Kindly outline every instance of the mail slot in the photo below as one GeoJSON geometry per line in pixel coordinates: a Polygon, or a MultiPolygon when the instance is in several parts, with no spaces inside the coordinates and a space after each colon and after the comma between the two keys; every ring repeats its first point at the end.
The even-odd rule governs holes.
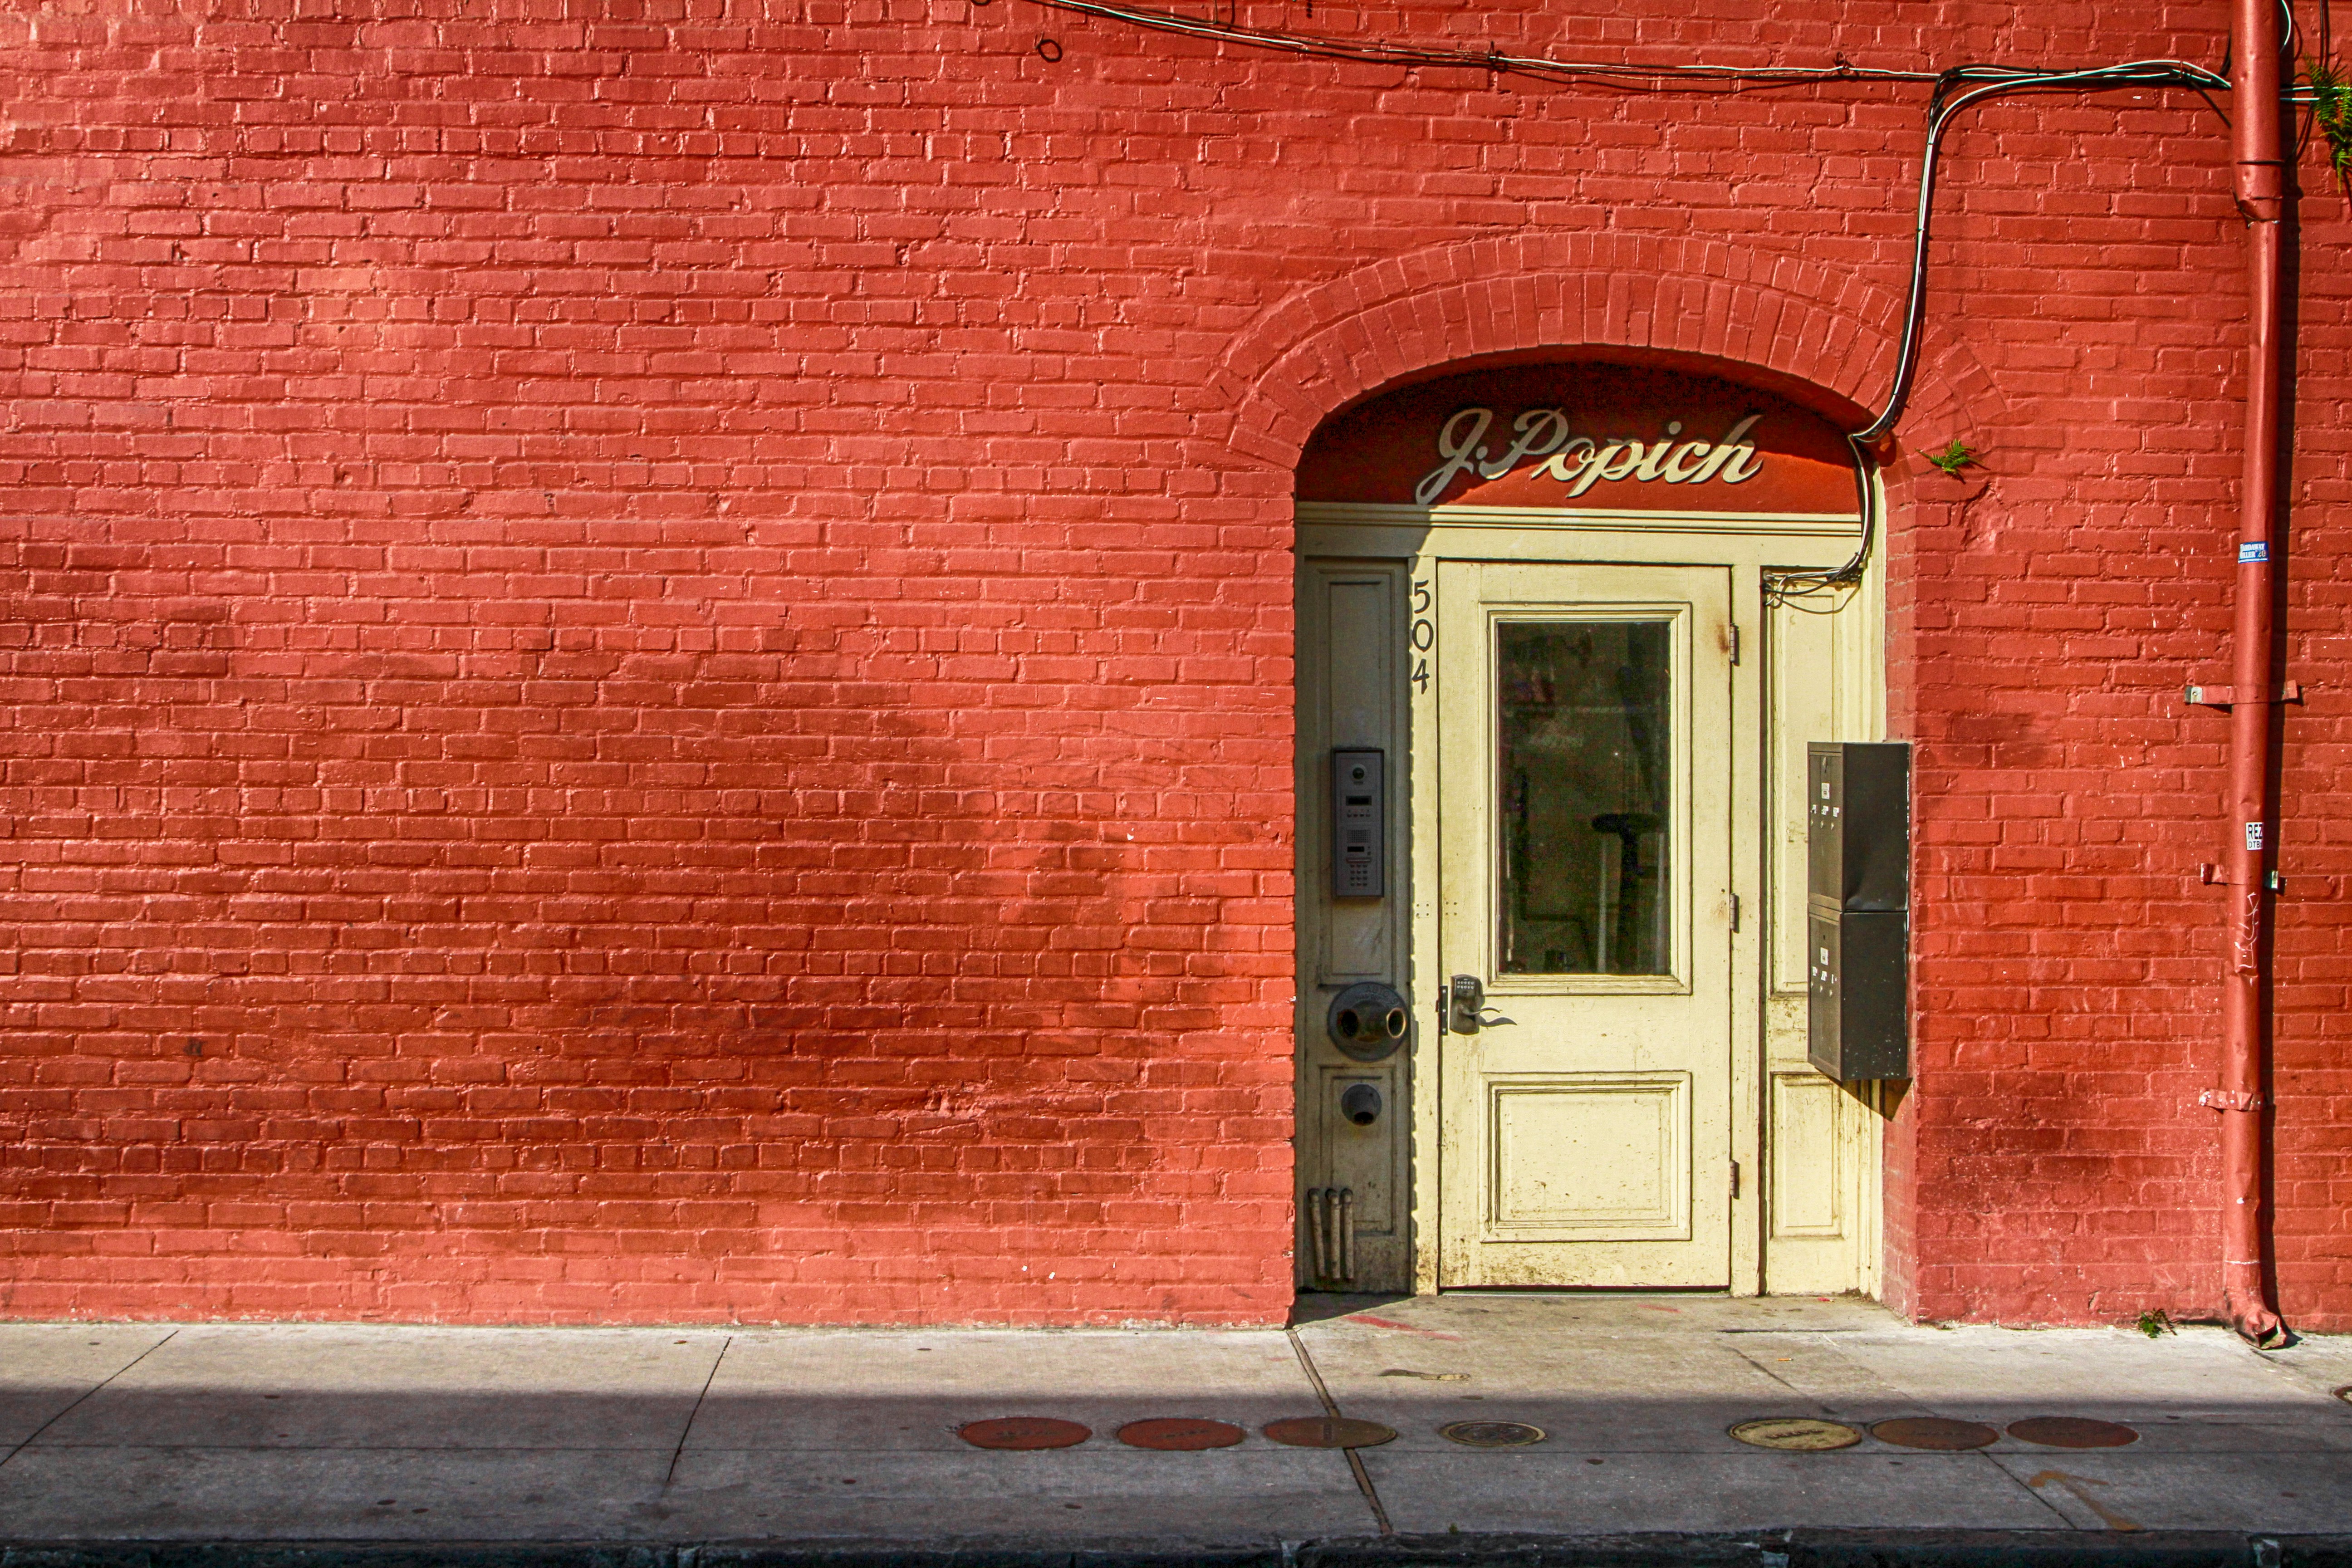
{"type": "Polygon", "coordinates": [[[1809,1061],[1817,1070],[1843,1081],[1908,1078],[1908,1058],[1906,979],[1907,913],[1901,911],[1844,911],[1813,904],[1808,922],[1809,1061]]]}
{"type": "Polygon", "coordinates": [[[1898,911],[1907,908],[1909,846],[1909,746],[1906,743],[1814,743],[1809,746],[1808,792],[1809,896],[1851,910],[1898,911]]]}

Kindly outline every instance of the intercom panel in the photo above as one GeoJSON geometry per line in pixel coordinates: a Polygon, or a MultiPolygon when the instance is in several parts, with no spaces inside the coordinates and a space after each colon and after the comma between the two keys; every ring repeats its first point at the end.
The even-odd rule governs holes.
{"type": "Polygon", "coordinates": [[[1332,896],[1338,899],[1381,899],[1386,896],[1386,808],[1383,752],[1367,749],[1340,749],[1333,751],[1331,773],[1332,896]]]}

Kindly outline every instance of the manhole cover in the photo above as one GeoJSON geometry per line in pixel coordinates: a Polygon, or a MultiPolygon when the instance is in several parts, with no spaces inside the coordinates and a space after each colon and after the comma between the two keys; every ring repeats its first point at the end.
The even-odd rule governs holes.
{"type": "Polygon", "coordinates": [[[1077,1423],[1055,1418],[1023,1416],[976,1421],[959,1427],[959,1434],[965,1441],[982,1448],[1009,1450],[1032,1450],[1062,1448],[1082,1444],[1092,1435],[1090,1429],[1077,1423]]]}
{"type": "Polygon", "coordinates": [[[1985,1447],[1997,1440],[1999,1434],[1995,1428],[1974,1422],[1936,1417],[1886,1419],[1870,1426],[1870,1435],[1884,1443],[1916,1449],[1942,1451],[1960,1451],[1985,1447]]]}
{"type": "Polygon", "coordinates": [[[2074,1449],[2120,1447],[2136,1442],[2139,1436],[2136,1430],[2121,1424],[2079,1417],[2034,1417],[2013,1422],[2006,1429],[2011,1436],[2041,1446],[2074,1449]]]}
{"type": "Polygon", "coordinates": [[[1270,1423],[1263,1431],[1270,1440],[1289,1446],[1319,1448],[1354,1448],[1378,1446],[1392,1440],[1397,1435],[1393,1429],[1375,1422],[1352,1418],[1321,1416],[1289,1418],[1270,1423]]]}
{"type": "Polygon", "coordinates": [[[1531,1446],[1544,1441],[1546,1434],[1541,1428],[1523,1423],[1497,1421],[1462,1421],[1441,1426],[1437,1430],[1441,1436],[1456,1444],[1477,1448],[1504,1448],[1531,1446]]]}
{"type": "Polygon", "coordinates": [[[1862,1440],[1862,1432],[1843,1423],[1814,1418],[1771,1417],[1748,1420],[1733,1426],[1727,1432],[1736,1439],[1750,1446],[1787,1451],[1819,1452],[1852,1447],[1862,1440]]]}
{"type": "Polygon", "coordinates": [[[1154,1418],[1130,1423],[1118,1429],[1118,1441],[1140,1448],[1166,1451],[1194,1451],[1227,1447],[1242,1442],[1245,1435],[1241,1427],[1228,1423],[1202,1418],[1154,1418]]]}

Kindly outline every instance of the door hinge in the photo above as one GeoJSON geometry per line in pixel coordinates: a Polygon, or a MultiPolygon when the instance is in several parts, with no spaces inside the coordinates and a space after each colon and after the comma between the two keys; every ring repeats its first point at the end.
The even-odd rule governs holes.
{"type": "Polygon", "coordinates": [[[1741,902],[1738,895],[1735,893],[1729,896],[1730,931],[1735,934],[1739,933],[1741,922],[1741,902]]]}
{"type": "Polygon", "coordinates": [[[1728,641],[1729,663],[1736,667],[1741,663],[1741,643],[1740,627],[1734,622],[1728,626],[1728,641]]]}
{"type": "Polygon", "coordinates": [[[1735,1160],[1730,1163],[1729,1171],[1729,1196],[1736,1201],[1740,1195],[1740,1180],[1741,1174],[1739,1163],[1735,1160]]]}

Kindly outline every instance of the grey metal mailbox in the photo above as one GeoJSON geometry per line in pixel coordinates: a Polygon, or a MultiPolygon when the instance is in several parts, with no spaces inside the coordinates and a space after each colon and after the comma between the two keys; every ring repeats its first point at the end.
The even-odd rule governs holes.
{"type": "Polygon", "coordinates": [[[1816,1069],[1843,1081],[1910,1077],[1907,1000],[1909,818],[1909,746],[1900,742],[1813,742],[1808,748],[1809,891],[1807,931],[1810,1062],[1816,1069]]]}

